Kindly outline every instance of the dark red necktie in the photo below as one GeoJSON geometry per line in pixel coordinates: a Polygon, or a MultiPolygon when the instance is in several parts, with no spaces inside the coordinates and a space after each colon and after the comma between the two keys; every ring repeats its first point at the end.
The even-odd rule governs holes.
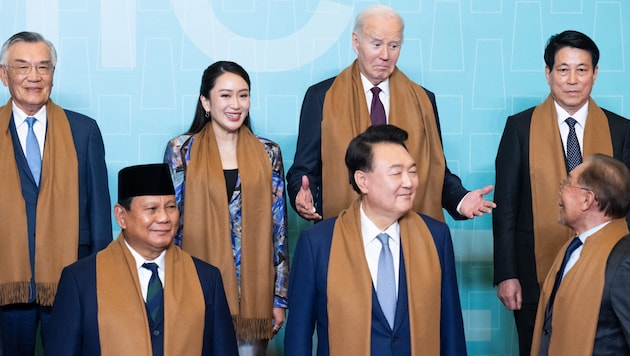
{"type": "Polygon", "coordinates": [[[384,125],[387,123],[386,118],[384,107],[379,97],[379,93],[381,92],[381,88],[374,86],[376,87],[371,88],[373,95],[370,114],[371,120],[373,126],[380,125],[384,125]]]}

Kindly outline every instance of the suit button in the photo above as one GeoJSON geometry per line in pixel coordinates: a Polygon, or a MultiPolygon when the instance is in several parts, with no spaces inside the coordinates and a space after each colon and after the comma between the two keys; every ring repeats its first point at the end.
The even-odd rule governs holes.
{"type": "Polygon", "coordinates": [[[158,336],[160,335],[160,331],[158,330],[154,330],[153,333],[154,336],[158,336]]]}
{"type": "Polygon", "coordinates": [[[549,333],[549,331],[545,329],[543,331],[543,335],[548,335],[549,333]]]}

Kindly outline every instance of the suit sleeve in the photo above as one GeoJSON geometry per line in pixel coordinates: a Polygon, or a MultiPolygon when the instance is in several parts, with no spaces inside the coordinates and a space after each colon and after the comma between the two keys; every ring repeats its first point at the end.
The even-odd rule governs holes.
{"type": "Polygon", "coordinates": [[[306,93],[302,105],[300,116],[299,129],[296,149],[293,164],[287,173],[287,187],[290,205],[295,209],[295,199],[300,189],[301,185],[302,176],[305,175],[309,178],[310,187],[318,213],[321,213],[321,196],[320,191],[322,178],[321,155],[321,126],[323,105],[326,91],[316,86],[311,86],[306,93]]]}
{"type": "Polygon", "coordinates": [[[87,177],[89,217],[90,221],[91,249],[90,254],[94,254],[103,249],[112,241],[112,232],[111,205],[108,184],[107,166],[106,168],[104,145],[100,130],[95,121],[89,132],[89,138],[87,148],[87,166],[88,172],[87,177]]]}
{"type": "MultiPolygon", "coordinates": [[[[465,220],[467,218],[457,212],[457,207],[459,203],[469,191],[463,187],[461,180],[458,176],[451,172],[445,162],[445,170],[442,194],[442,207],[456,220],[465,220]]],[[[437,106],[434,93],[426,89],[424,89],[431,102],[433,109],[441,145],[443,146],[441,132],[441,128],[437,106]]]]}
{"type": "MultiPolygon", "coordinates": [[[[625,339],[626,349],[630,347],[630,284],[626,281],[630,280],[630,264],[629,243],[622,240],[619,245],[623,245],[623,251],[618,251],[616,246],[612,253],[618,253],[623,254],[623,258],[615,269],[615,272],[611,279],[607,274],[606,279],[607,283],[611,283],[610,292],[610,299],[611,305],[625,339]]],[[[606,273],[609,273],[611,255],[608,264],[606,273]]],[[[628,240],[627,236],[624,240],[628,240]]]]}
{"type": "Polygon", "coordinates": [[[62,272],[52,312],[50,323],[49,333],[45,347],[45,355],[62,355],[66,356],[81,355],[82,345],[83,341],[81,319],[82,321],[82,308],[80,308],[81,302],[79,296],[79,291],[78,282],[75,275],[66,267],[62,272]]]}
{"type": "Polygon", "coordinates": [[[463,320],[458,288],[453,247],[450,232],[448,228],[445,224],[440,224],[440,227],[431,229],[438,252],[440,258],[442,270],[441,317],[440,325],[441,351],[441,356],[459,356],[466,355],[466,347],[463,320]]]}
{"type": "Polygon", "coordinates": [[[211,355],[238,355],[237,343],[234,329],[225,294],[221,276],[217,269],[217,275],[216,282],[213,289],[213,298],[214,300],[212,314],[212,328],[213,332],[212,339],[212,351],[211,355]]]}
{"type": "Polygon", "coordinates": [[[284,344],[287,355],[303,356],[312,355],[312,339],[314,331],[317,312],[316,307],[317,299],[315,261],[311,244],[307,232],[302,232],[295,249],[289,285],[289,296],[290,306],[285,333],[284,344]]]}
{"type": "Polygon", "coordinates": [[[495,162],[496,178],[495,182],[496,186],[494,197],[497,207],[493,212],[494,258],[494,285],[509,278],[518,278],[516,259],[516,228],[519,211],[520,199],[519,195],[522,189],[521,178],[523,174],[522,169],[522,145],[519,140],[513,117],[509,117],[507,121],[499,146],[495,162]]]}

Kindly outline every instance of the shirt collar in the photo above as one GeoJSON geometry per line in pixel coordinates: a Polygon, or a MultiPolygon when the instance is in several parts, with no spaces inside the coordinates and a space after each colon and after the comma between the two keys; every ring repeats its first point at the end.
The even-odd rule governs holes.
{"type": "MultiPolygon", "coordinates": [[[[364,91],[367,94],[371,89],[371,88],[375,86],[361,73],[360,74],[362,83],[364,91]]],[[[384,95],[389,96],[389,78],[386,79],[386,80],[382,82],[377,85],[382,91],[384,95]]]]}
{"type": "MultiPolygon", "coordinates": [[[[13,102],[12,105],[13,116],[16,127],[18,127],[25,122],[26,118],[30,117],[13,102]]],[[[46,125],[47,121],[46,105],[43,105],[38,112],[34,115],[31,116],[34,117],[42,124],[46,125]]]]}
{"type": "Polygon", "coordinates": [[[125,239],[124,242],[134,258],[136,265],[136,269],[139,270],[145,262],[151,262],[156,263],[161,270],[164,271],[165,263],[165,256],[166,250],[162,251],[162,252],[156,259],[151,261],[147,260],[143,257],[135,250],[130,246],[125,239]]]}
{"type": "Polygon", "coordinates": [[[398,220],[391,225],[384,231],[382,231],[369,219],[365,213],[361,203],[360,209],[361,229],[364,245],[370,244],[373,240],[377,238],[377,235],[383,232],[387,233],[393,241],[394,243],[399,244],[400,238],[400,226],[398,220]]]}
{"type": "Polygon", "coordinates": [[[576,112],[572,116],[565,110],[554,100],[554,104],[556,109],[558,123],[561,124],[569,117],[571,117],[575,119],[579,125],[583,128],[585,125],[586,118],[588,114],[588,101],[576,112]]]}

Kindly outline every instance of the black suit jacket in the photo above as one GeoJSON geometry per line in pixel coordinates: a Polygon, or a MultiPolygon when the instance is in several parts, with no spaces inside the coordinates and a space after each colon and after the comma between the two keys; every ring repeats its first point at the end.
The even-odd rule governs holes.
{"type": "MultiPolygon", "coordinates": [[[[309,179],[311,191],[313,195],[318,213],[322,215],[322,173],[321,150],[321,125],[324,100],[326,94],[336,77],[332,77],[308,88],[303,101],[300,117],[298,140],[293,164],[286,175],[289,200],[295,210],[295,199],[301,187],[302,176],[306,175],[309,179]]],[[[446,166],[442,196],[442,207],[447,210],[454,219],[461,220],[467,219],[457,212],[457,206],[461,200],[468,192],[462,185],[460,178],[454,174],[446,166]]],[[[433,93],[425,89],[432,105],[440,138],[441,134],[439,119],[435,97],[433,93]]],[[[348,184],[345,172],[339,175],[340,184],[348,184]]],[[[342,157],[345,152],[338,152],[342,157]]],[[[415,139],[410,136],[410,140],[415,139]]]]}
{"type": "MultiPolygon", "coordinates": [[[[519,278],[522,287],[523,303],[538,303],[540,291],[536,275],[534,244],[529,155],[530,123],[534,107],[508,117],[496,158],[496,176],[494,200],[497,205],[493,212],[494,258],[494,284],[510,278],[519,278]]],[[[630,167],[630,122],[622,117],[604,109],[605,114],[608,120],[613,148],[613,156],[623,162],[626,166],[630,167]]],[[[551,196],[548,203],[558,205],[558,196],[551,196]]]]}

